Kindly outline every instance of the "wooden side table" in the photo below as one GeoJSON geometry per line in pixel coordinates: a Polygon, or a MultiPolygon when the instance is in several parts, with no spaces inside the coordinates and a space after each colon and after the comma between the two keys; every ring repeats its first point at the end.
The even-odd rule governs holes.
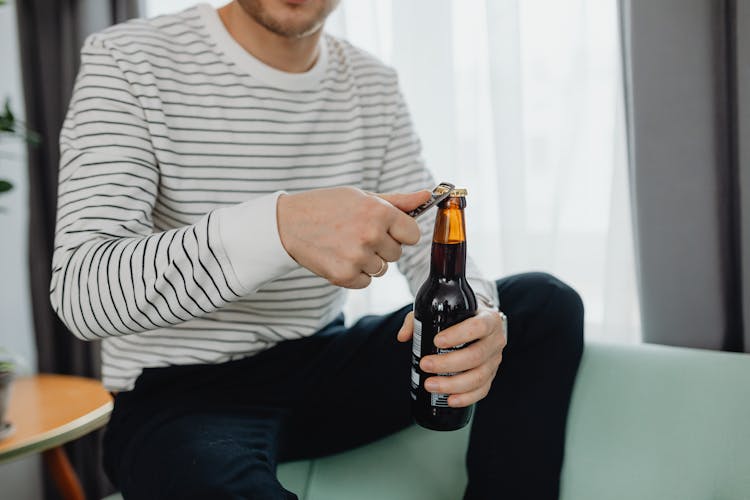
{"type": "Polygon", "coordinates": [[[66,455],[62,445],[85,435],[103,426],[107,423],[113,407],[112,398],[99,381],[80,377],[59,375],[36,375],[15,380],[12,387],[8,412],[5,419],[14,425],[15,429],[12,435],[0,441],[0,464],[15,459],[34,453],[42,452],[57,487],[65,500],[81,500],[85,498],[79,480],[66,455]]]}

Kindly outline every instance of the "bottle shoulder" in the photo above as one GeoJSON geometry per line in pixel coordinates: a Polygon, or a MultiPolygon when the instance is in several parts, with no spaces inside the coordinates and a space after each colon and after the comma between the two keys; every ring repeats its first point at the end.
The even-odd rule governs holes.
{"type": "Polygon", "coordinates": [[[477,310],[477,303],[475,295],[471,287],[466,279],[452,280],[443,280],[430,277],[423,283],[415,297],[415,311],[442,311],[446,312],[455,311],[463,311],[472,312],[477,310]]]}
{"type": "Polygon", "coordinates": [[[423,282],[417,294],[430,292],[431,293],[452,293],[454,290],[459,289],[470,291],[473,295],[473,290],[470,285],[468,280],[464,277],[449,279],[438,277],[431,275],[423,282]]]}

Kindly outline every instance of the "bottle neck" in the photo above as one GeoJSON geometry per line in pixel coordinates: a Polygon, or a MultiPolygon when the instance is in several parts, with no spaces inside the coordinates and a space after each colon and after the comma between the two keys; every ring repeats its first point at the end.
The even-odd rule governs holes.
{"type": "Polygon", "coordinates": [[[465,278],[466,270],[466,243],[464,213],[465,199],[461,198],[449,198],[439,205],[435,223],[431,256],[431,275],[448,280],[453,280],[465,278]]]}
{"type": "Polygon", "coordinates": [[[433,242],[431,254],[431,263],[430,274],[434,277],[450,281],[454,281],[464,279],[466,274],[466,241],[462,242],[448,244],[433,242]]]}

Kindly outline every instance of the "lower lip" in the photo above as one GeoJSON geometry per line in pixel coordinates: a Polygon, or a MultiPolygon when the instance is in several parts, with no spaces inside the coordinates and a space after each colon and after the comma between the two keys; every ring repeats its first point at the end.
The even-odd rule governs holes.
{"type": "Polygon", "coordinates": [[[286,0],[286,3],[289,4],[296,5],[300,5],[305,3],[309,0],[286,0]]]}

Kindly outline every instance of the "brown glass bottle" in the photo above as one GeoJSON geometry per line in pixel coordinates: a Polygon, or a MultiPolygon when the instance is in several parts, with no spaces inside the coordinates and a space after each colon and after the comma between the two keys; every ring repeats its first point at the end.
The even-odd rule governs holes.
{"type": "Polygon", "coordinates": [[[454,408],[447,406],[448,394],[434,394],[425,390],[424,383],[427,378],[436,375],[423,372],[418,365],[422,357],[433,354],[441,354],[465,347],[459,346],[448,349],[437,349],[433,339],[437,333],[476,314],[477,308],[476,297],[466,278],[466,245],[464,211],[466,204],[466,189],[453,189],[449,197],[439,204],[434,230],[431,254],[431,264],[429,276],[417,293],[414,304],[414,334],[412,348],[411,394],[413,415],[416,422],[426,428],[445,431],[460,429],[468,423],[474,407],[454,408]]]}

